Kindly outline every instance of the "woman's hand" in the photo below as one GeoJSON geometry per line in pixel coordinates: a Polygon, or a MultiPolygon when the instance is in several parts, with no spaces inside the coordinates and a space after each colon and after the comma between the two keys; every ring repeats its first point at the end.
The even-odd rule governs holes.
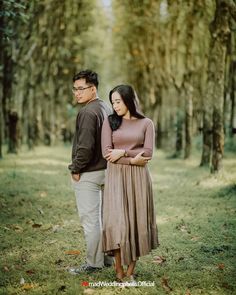
{"type": "Polygon", "coordinates": [[[151,161],[151,157],[144,157],[141,155],[145,152],[143,151],[142,151],[133,158],[130,160],[130,164],[135,165],[141,166],[145,166],[148,162],[150,159],[151,161]]]}
{"type": "Polygon", "coordinates": [[[125,150],[119,149],[109,149],[108,151],[110,152],[105,156],[106,160],[110,162],[114,162],[116,161],[125,155],[125,150]]]}

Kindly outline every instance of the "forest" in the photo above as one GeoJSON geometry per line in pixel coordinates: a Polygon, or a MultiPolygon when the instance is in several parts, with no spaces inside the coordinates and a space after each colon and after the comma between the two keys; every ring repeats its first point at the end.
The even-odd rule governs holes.
{"type": "Polygon", "coordinates": [[[3,0],[1,6],[1,90],[0,120],[1,124],[1,158],[3,155],[2,146],[7,144],[7,152],[16,153],[24,143],[31,149],[39,144],[54,145],[61,141],[70,142],[73,134],[73,121],[76,111],[71,92],[72,78],[75,72],[85,68],[94,69],[100,74],[101,83],[100,96],[106,100],[110,89],[118,83],[129,83],[134,86],[140,100],[142,111],[154,121],[156,129],[156,147],[170,150],[174,158],[181,156],[186,159],[190,157],[193,143],[197,137],[200,142],[202,154],[198,164],[210,166],[213,173],[221,169],[225,145],[230,149],[235,149],[236,116],[235,111],[235,82],[236,62],[235,29],[236,9],[234,0],[183,0],[169,1],[165,0],[141,1],[136,0],[114,1],[107,5],[95,0],[85,1],[68,0],[59,2],[51,0],[45,1],[22,1],[18,2],[3,0]]]}
{"type": "MultiPolygon", "coordinates": [[[[40,281],[38,285],[31,282],[28,286],[34,294],[57,294],[65,290],[70,294],[87,294],[83,288],[76,292],[75,281],[57,277],[57,286],[44,285],[44,279],[34,269],[40,260],[40,256],[28,267],[29,255],[34,248],[39,252],[44,250],[39,247],[43,233],[57,225],[62,229],[57,238],[51,237],[47,243],[54,248],[54,256],[45,251],[44,265],[54,264],[65,267],[74,261],[62,258],[59,249],[67,250],[76,245],[76,241],[65,237],[62,228],[66,228],[72,234],[76,222],[68,220],[71,213],[75,220],[74,204],[66,201],[73,193],[68,190],[67,171],[75,125],[75,120],[79,107],[72,94],[73,75],[83,69],[91,69],[99,74],[99,97],[108,102],[109,91],[118,84],[131,84],[138,95],[141,111],[153,120],[156,134],[154,163],[151,167],[157,199],[162,196],[172,204],[178,204],[172,217],[168,217],[168,209],[163,199],[158,201],[162,210],[159,217],[164,246],[160,257],[174,256],[178,251],[178,259],[185,261],[184,247],[179,236],[177,250],[168,246],[172,236],[171,231],[178,230],[178,234],[186,234],[192,242],[198,243],[197,224],[200,232],[210,244],[209,249],[202,244],[200,249],[207,255],[215,251],[222,257],[216,262],[215,255],[210,263],[217,263],[219,272],[203,279],[191,263],[190,271],[177,269],[174,259],[161,273],[156,282],[161,284],[158,294],[235,294],[236,287],[232,280],[235,273],[235,250],[233,237],[235,233],[236,153],[236,0],[54,0],[30,1],[0,0],[0,189],[0,209],[2,213],[0,232],[1,238],[9,237],[2,246],[4,253],[0,294],[21,294],[27,290],[27,284],[22,290],[15,286],[20,279],[16,265],[22,260],[23,242],[19,235],[34,236],[37,229],[35,242],[28,245],[24,271],[34,271],[26,275],[36,277],[40,281]],[[53,193],[47,171],[59,197],[58,205],[61,211],[56,218],[48,208],[54,206],[53,193]],[[11,257],[10,252],[16,240],[21,246],[15,250],[21,256],[11,257]],[[190,280],[188,287],[180,283],[178,275],[190,280]],[[226,242],[221,242],[220,230],[229,230],[225,236],[226,242]],[[164,224],[167,220],[176,218],[173,228],[164,224]],[[56,168],[61,169],[58,188],[55,174],[56,168]],[[172,288],[166,276],[166,271],[173,275],[172,288]],[[192,192],[193,200],[185,193],[184,184],[192,192]],[[189,201],[193,202],[191,214],[186,217],[183,212],[190,210],[189,201]],[[191,281],[195,274],[202,285],[191,281]],[[198,196],[205,208],[199,209],[198,196]],[[155,187],[155,182],[162,183],[163,188],[155,187]],[[38,212],[28,211],[36,205],[38,212]],[[14,266],[10,269],[6,255],[14,266]],[[201,209],[202,220],[197,219],[201,209]],[[192,237],[188,231],[192,224],[192,237]],[[174,197],[175,189],[180,195],[174,197]],[[210,226],[209,232],[202,228],[210,226]],[[38,179],[33,172],[40,173],[38,179]],[[36,154],[38,161],[32,161],[36,154]],[[212,219],[211,226],[206,220],[212,219]],[[228,280],[223,276],[224,270],[228,280]],[[47,211],[48,219],[44,220],[47,211]],[[27,209],[21,210],[25,204],[27,209]],[[173,184],[168,180],[173,178],[173,184]],[[213,238],[210,242],[210,232],[213,238]]],[[[152,271],[146,267],[150,261],[143,260],[139,272],[147,273],[145,279],[152,278],[152,271]]],[[[95,291],[90,288],[88,294],[110,294],[108,290],[95,291]]],[[[133,294],[150,294],[140,290],[133,290],[133,294]]],[[[202,261],[210,261],[210,257],[201,256],[202,261]]],[[[48,278],[56,275],[51,269],[48,278]]],[[[157,294],[156,289],[150,289],[151,294],[157,294]]],[[[164,257],[159,266],[165,264],[164,257]]]]}

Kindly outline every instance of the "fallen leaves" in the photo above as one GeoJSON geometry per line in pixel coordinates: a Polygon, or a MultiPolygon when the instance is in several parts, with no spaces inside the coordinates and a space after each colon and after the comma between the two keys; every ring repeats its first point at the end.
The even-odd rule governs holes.
{"type": "Polygon", "coordinates": [[[12,225],[8,226],[16,232],[23,232],[23,229],[20,225],[16,224],[10,224],[12,225]]]}
{"type": "Polygon", "coordinates": [[[198,236],[193,236],[191,239],[191,241],[197,241],[201,238],[198,236]]]}
{"type": "Polygon", "coordinates": [[[180,231],[185,232],[187,232],[187,227],[184,225],[183,224],[180,228],[180,231]]]}
{"type": "Polygon", "coordinates": [[[58,240],[54,239],[56,240],[52,240],[46,241],[43,243],[50,245],[54,244],[58,242],[58,240]]]}
{"type": "Polygon", "coordinates": [[[24,290],[28,290],[38,287],[38,284],[30,283],[26,283],[24,284],[20,287],[24,290]]]}
{"type": "Polygon", "coordinates": [[[44,190],[43,192],[40,192],[40,197],[44,198],[45,196],[46,198],[47,194],[44,190]]]}
{"type": "Polygon", "coordinates": [[[81,251],[77,250],[69,250],[64,252],[66,253],[64,254],[71,255],[80,255],[81,253],[81,251]]]}
{"type": "Polygon", "coordinates": [[[35,223],[31,225],[33,226],[31,227],[35,228],[39,228],[43,225],[41,224],[35,223]]]}
{"type": "Polygon", "coordinates": [[[54,225],[52,228],[52,230],[54,233],[59,231],[61,228],[61,226],[59,225],[54,225]]]}
{"type": "Polygon", "coordinates": [[[153,262],[157,264],[163,264],[166,260],[166,258],[162,256],[157,256],[153,257],[153,262]]]}
{"type": "Polygon", "coordinates": [[[44,215],[44,211],[42,209],[38,208],[37,207],[38,212],[42,215],[44,215]]]}
{"type": "Polygon", "coordinates": [[[27,251],[23,251],[20,256],[21,261],[24,265],[29,259],[29,252],[27,251]]]}
{"type": "Polygon", "coordinates": [[[161,285],[165,291],[169,293],[170,292],[173,290],[169,285],[168,279],[164,277],[161,279],[161,285]]]}
{"type": "Polygon", "coordinates": [[[19,232],[19,233],[23,232],[23,229],[20,225],[16,224],[10,224],[2,228],[8,231],[14,230],[15,232],[19,232]]]}
{"type": "Polygon", "coordinates": [[[38,284],[34,283],[25,283],[25,280],[22,276],[20,280],[21,289],[26,290],[28,290],[38,287],[38,284]]]}
{"type": "Polygon", "coordinates": [[[29,275],[31,275],[35,274],[35,270],[31,269],[27,270],[26,269],[26,273],[29,275]]]}
{"type": "Polygon", "coordinates": [[[218,269],[223,270],[224,270],[225,266],[223,263],[219,263],[221,264],[218,264],[218,269]]]}
{"type": "Polygon", "coordinates": [[[182,221],[176,226],[176,229],[181,231],[181,232],[190,234],[191,232],[190,228],[188,227],[184,220],[180,220],[182,221]]]}
{"type": "Polygon", "coordinates": [[[9,268],[6,266],[3,267],[4,272],[9,272],[9,268]]]}

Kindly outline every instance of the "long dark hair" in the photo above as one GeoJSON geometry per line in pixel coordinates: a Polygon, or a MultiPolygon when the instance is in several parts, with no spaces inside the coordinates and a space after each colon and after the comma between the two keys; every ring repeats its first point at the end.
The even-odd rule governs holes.
{"type": "MultiPolygon", "coordinates": [[[[128,109],[130,113],[130,115],[139,119],[142,119],[146,117],[138,111],[138,103],[136,95],[134,89],[129,85],[118,85],[111,90],[109,94],[109,99],[112,105],[112,94],[117,91],[120,95],[124,103],[128,109]]],[[[118,116],[116,112],[114,111],[112,115],[109,115],[108,119],[112,130],[116,130],[120,127],[122,120],[122,116],[118,116]]]]}

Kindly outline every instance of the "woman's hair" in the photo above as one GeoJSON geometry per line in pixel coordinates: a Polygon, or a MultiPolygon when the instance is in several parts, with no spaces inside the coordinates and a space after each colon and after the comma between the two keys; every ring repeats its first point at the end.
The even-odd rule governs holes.
{"type": "MultiPolygon", "coordinates": [[[[130,113],[130,115],[139,119],[145,118],[145,116],[138,111],[138,102],[136,94],[133,88],[129,85],[118,85],[111,90],[109,94],[109,99],[112,105],[112,94],[117,91],[120,95],[124,103],[128,109],[130,113]]],[[[109,119],[110,126],[113,131],[118,129],[120,127],[122,120],[122,116],[118,116],[116,112],[114,110],[113,114],[108,116],[108,121],[109,119]]]]}

